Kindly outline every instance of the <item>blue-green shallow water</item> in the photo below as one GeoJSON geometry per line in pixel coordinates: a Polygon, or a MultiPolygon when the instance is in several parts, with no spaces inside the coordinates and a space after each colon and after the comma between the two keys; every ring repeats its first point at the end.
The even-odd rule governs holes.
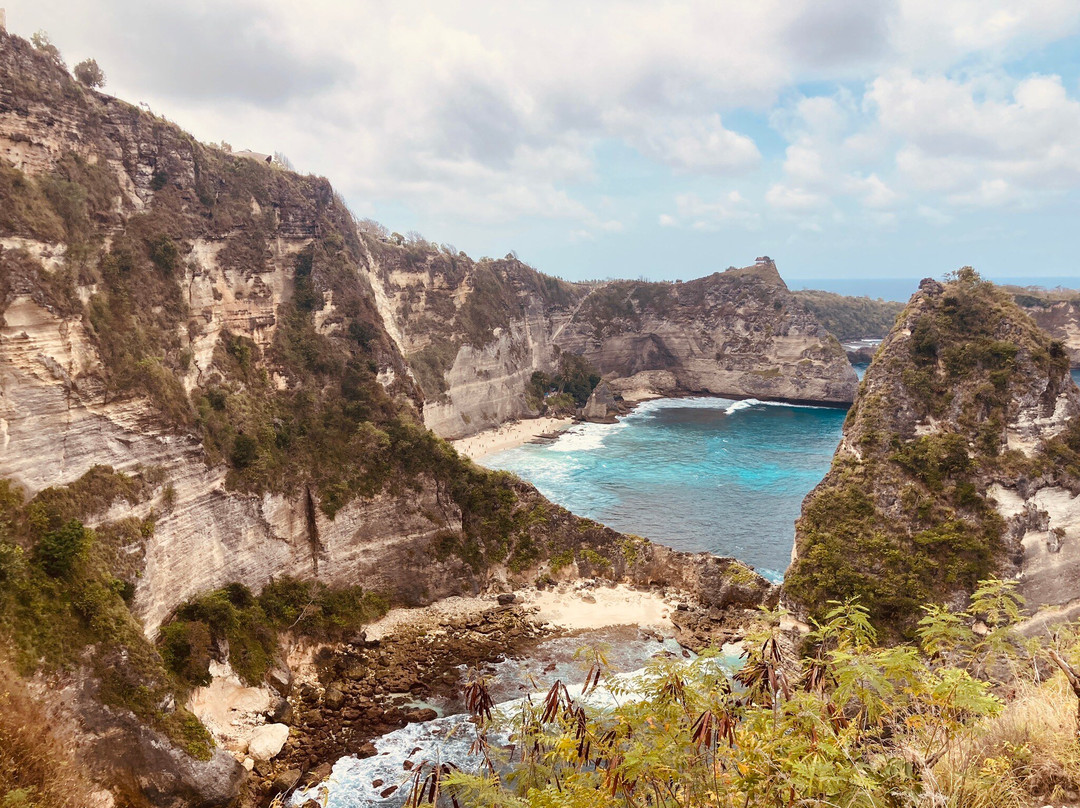
{"type": "Polygon", "coordinates": [[[657,400],[645,403],[616,424],[577,424],[552,443],[528,445],[482,458],[485,466],[512,471],[535,485],[545,496],[581,516],[592,518],[620,531],[637,534],[677,549],[734,556],[778,581],[790,560],[795,525],[804,496],[824,477],[840,437],[845,410],[709,398],[657,400]]]}
{"type": "Polygon", "coordinates": [[[1080,387],[1080,369],[1072,369],[1071,374],[1073,379],[1080,387]]]}

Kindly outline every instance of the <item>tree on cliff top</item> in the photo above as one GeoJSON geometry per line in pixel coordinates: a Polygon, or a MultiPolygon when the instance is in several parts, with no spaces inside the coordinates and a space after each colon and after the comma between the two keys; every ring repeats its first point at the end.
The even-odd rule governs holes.
{"type": "Polygon", "coordinates": [[[107,77],[94,58],[90,58],[84,60],[76,65],[73,71],[76,78],[80,82],[90,88],[99,88],[104,86],[107,77]]]}
{"type": "Polygon", "coordinates": [[[48,34],[44,30],[40,30],[31,36],[31,43],[34,48],[47,56],[60,66],[65,66],[59,49],[52,42],[48,34]]]}

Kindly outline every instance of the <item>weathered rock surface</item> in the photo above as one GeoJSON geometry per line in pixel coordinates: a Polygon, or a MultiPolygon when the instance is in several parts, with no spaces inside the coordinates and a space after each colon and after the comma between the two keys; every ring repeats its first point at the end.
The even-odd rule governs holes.
{"type": "Polygon", "coordinates": [[[857,380],[840,345],[789,292],[772,262],[765,258],[757,264],[678,284],[649,284],[614,282],[596,290],[585,300],[555,341],[563,351],[583,355],[604,375],[616,392],[660,385],[654,392],[667,395],[694,393],[837,404],[847,404],[853,399],[857,380]]]}
{"type": "Polygon", "coordinates": [[[264,761],[271,760],[279,754],[284,746],[289,736],[289,727],[284,724],[268,724],[258,728],[253,732],[248,745],[248,754],[256,761],[264,761]]]}
{"type": "Polygon", "coordinates": [[[890,632],[909,628],[922,602],[962,603],[979,578],[1018,575],[1030,609],[1080,598],[1080,586],[1076,582],[1080,478],[1080,392],[1070,378],[1065,348],[1037,327],[1006,293],[964,268],[950,282],[924,281],[869,366],[845,426],[830,473],[806,499],[796,531],[795,560],[785,579],[785,599],[800,611],[819,614],[826,601],[858,595],[890,632]]]}
{"type": "MultiPolygon", "coordinates": [[[[282,574],[380,591],[407,605],[512,582],[509,568],[477,561],[482,501],[471,522],[448,490],[459,481],[433,477],[435,460],[457,457],[413,423],[422,397],[413,377],[425,386],[424,417],[446,435],[463,434],[529,411],[523,390],[534,369],[552,369],[566,327],[592,289],[543,276],[514,260],[478,261],[361,234],[327,181],[253,163],[199,143],[165,120],[82,86],[27,42],[0,32],[0,180],[25,192],[26,209],[0,211],[0,477],[13,479],[28,495],[75,481],[96,465],[139,475],[148,494],[138,502],[116,501],[104,512],[83,515],[90,526],[133,516],[148,525],[124,550],[133,613],[151,637],[179,603],[235,581],[256,590],[282,574]],[[328,509],[312,474],[256,478],[262,456],[237,460],[245,420],[286,467],[302,430],[291,431],[282,410],[254,417],[254,389],[267,398],[287,392],[299,408],[326,392],[339,409],[315,410],[305,429],[352,418],[368,426],[374,447],[391,438],[372,423],[399,427],[413,464],[406,473],[393,465],[367,489],[357,482],[365,456],[359,458],[337,506],[328,509]],[[40,182],[58,181],[87,205],[77,233],[33,192],[40,182]],[[318,390],[287,368],[321,363],[318,390]],[[221,428],[217,445],[207,435],[215,418],[221,428]]],[[[506,532],[487,539],[523,575],[533,575],[552,546],[578,554],[577,566],[633,580],[675,579],[719,602],[735,604],[770,589],[745,568],[721,567],[642,546],[633,564],[622,554],[622,536],[549,505],[531,486],[499,483],[519,508],[506,532]],[[550,519],[516,518],[536,511],[550,519]]],[[[88,722],[86,752],[157,805],[224,804],[234,795],[245,770],[222,750],[201,762],[130,717],[106,708],[88,692],[77,710],[88,722]]],[[[794,352],[806,327],[794,322],[780,341],[794,352]]],[[[326,720],[320,708],[293,720],[313,725],[326,720]]]]}
{"type": "Polygon", "coordinates": [[[1071,366],[1080,369],[1080,291],[1051,293],[1040,290],[1018,290],[1010,288],[1017,301],[1040,327],[1056,339],[1062,342],[1069,354],[1071,366]]]}
{"type": "Polygon", "coordinates": [[[584,407],[580,411],[581,417],[587,421],[600,422],[613,421],[619,410],[618,404],[607,382],[601,381],[593,391],[584,407]]]}
{"type": "Polygon", "coordinates": [[[368,237],[372,277],[390,333],[400,334],[400,346],[425,394],[425,424],[445,438],[460,438],[511,419],[536,414],[524,391],[533,372],[554,373],[561,352],[584,356],[606,379],[612,391],[632,395],[676,395],[699,393],[846,405],[854,398],[856,379],[838,343],[787,288],[771,260],[681,284],[616,281],[602,284],[571,284],[544,276],[513,258],[475,262],[423,244],[397,246],[368,237]]]}

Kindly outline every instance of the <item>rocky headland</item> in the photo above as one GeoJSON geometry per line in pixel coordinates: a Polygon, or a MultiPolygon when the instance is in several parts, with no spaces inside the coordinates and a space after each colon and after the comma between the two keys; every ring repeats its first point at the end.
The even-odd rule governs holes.
{"type": "Polygon", "coordinates": [[[912,631],[922,603],[935,602],[962,605],[978,581],[990,576],[1017,577],[1030,610],[1076,598],[1075,573],[1080,543],[1080,392],[1070,377],[1066,347],[1039,328],[1008,294],[965,267],[944,283],[925,279],[872,360],[848,416],[831,471],[807,498],[796,528],[795,558],[784,583],[785,600],[803,615],[821,616],[828,601],[858,596],[881,627],[898,636],[912,631]]]}
{"type": "Polygon", "coordinates": [[[838,343],[787,288],[771,259],[683,283],[614,282],[572,283],[542,275],[514,258],[476,261],[426,243],[396,244],[391,236],[368,237],[377,286],[389,304],[384,313],[402,339],[401,348],[425,394],[424,423],[445,438],[461,438],[515,418],[536,416],[543,402],[528,395],[533,373],[557,374],[563,355],[580,357],[603,378],[611,401],[593,402],[589,417],[602,420],[618,411],[613,399],[706,394],[739,398],[753,397],[846,406],[853,399],[856,380],[838,343]]]}

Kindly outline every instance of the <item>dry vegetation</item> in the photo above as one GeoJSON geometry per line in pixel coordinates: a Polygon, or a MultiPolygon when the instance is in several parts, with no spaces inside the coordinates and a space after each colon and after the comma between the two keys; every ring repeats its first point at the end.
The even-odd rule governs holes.
{"type": "Polygon", "coordinates": [[[41,706],[31,695],[28,688],[11,667],[0,657],[0,781],[0,805],[4,808],[83,808],[91,804],[93,785],[87,773],[71,756],[70,751],[54,733],[50,722],[41,706]]]}

